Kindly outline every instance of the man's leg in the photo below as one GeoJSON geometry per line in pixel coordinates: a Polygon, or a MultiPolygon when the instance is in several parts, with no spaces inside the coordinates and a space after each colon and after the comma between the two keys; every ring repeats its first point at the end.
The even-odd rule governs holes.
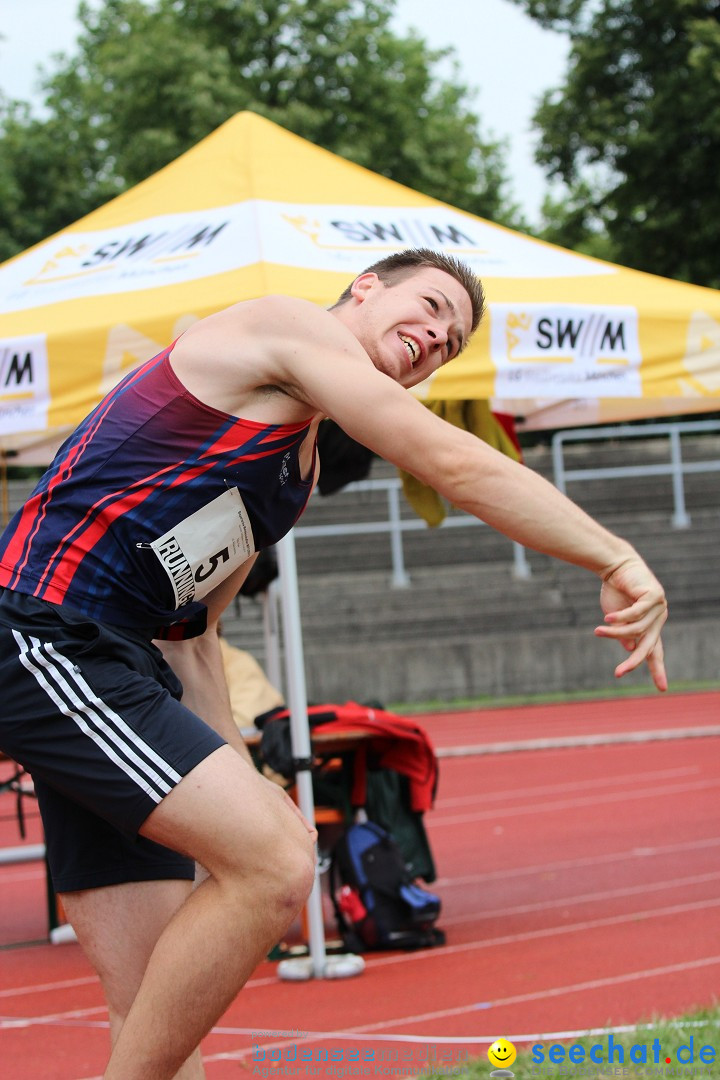
{"type": "MultiPolygon", "coordinates": [[[[151,954],[160,935],[172,917],[187,898],[192,888],[192,882],[180,880],[134,882],[61,894],[64,909],[89,960],[99,975],[109,1010],[111,1044],[114,1045],[140,985],[151,954]]],[[[175,1080],[204,1080],[205,1075],[199,1048],[188,1059],[175,1075],[175,1080]]]]}
{"type": "Polygon", "coordinates": [[[185,900],[160,937],[152,953],[144,977],[115,1044],[105,1076],[107,1080],[170,1080],[233,1000],[242,985],[295,918],[307,898],[314,879],[314,836],[281,789],[264,779],[231,748],[222,746],[189,772],[152,812],[140,831],[144,836],[195,858],[211,875],[185,900]]]}

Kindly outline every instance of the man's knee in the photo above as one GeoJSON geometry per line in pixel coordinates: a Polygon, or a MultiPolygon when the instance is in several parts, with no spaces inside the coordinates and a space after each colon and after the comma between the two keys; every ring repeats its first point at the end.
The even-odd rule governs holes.
{"type": "Polygon", "coordinates": [[[290,920],[302,909],[313,887],[315,876],[315,855],[314,844],[310,835],[298,841],[296,836],[290,840],[286,835],[281,838],[279,843],[268,848],[266,861],[258,881],[258,888],[266,903],[281,916],[285,913],[290,920]]]}
{"type": "Polygon", "coordinates": [[[291,898],[296,910],[300,910],[306,902],[314,884],[316,869],[316,859],[314,842],[308,840],[302,849],[298,848],[290,868],[291,898]]]}
{"type": "MultiPolygon", "coordinates": [[[[206,845],[205,867],[217,884],[244,896],[249,893],[255,898],[258,910],[288,922],[301,910],[313,886],[315,874],[315,846],[316,836],[283,791],[262,779],[252,809],[247,804],[229,809],[220,826],[206,845]]],[[[241,902],[237,910],[244,910],[241,902]]]]}
{"type": "Polygon", "coordinates": [[[153,840],[189,854],[202,864],[217,883],[241,891],[249,889],[261,897],[265,895],[275,903],[298,910],[304,902],[313,882],[315,833],[283,790],[264,778],[228,747],[223,747],[198,765],[160,802],[139,831],[153,840]]]}

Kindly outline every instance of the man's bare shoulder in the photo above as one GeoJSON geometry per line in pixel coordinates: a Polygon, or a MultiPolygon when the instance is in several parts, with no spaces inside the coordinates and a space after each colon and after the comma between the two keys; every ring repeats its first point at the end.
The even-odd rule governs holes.
{"type": "Polygon", "coordinates": [[[305,320],[309,319],[318,322],[336,323],[328,309],[311,301],[298,297],[279,294],[270,294],[240,302],[204,319],[198,326],[223,322],[244,323],[258,323],[267,327],[270,320],[286,321],[305,320]]]}
{"type": "Polygon", "coordinates": [[[268,391],[275,389],[300,401],[307,401],[303,392],[303,365],[311,358],[316,364],[324,354],[335,356],[354,353],[367,360],[356,339],[330,311],[310,301],[295,297],[274,294],[238,303],[204,318],[191,326],[177,342],[171,357],[172,366],[185,387],[206,403],[218,408],[223,401],[227,410],[247,417],[264,419],[276,406],[267,402],[268,391]]]}
{"type": "Polygon", "coordinates": [[[210,349],[215,357],[234,353],[240,344],[245,355],[267,355],[273,342],[280,346],[285,341],[302,342],[305,338],[317,341],[319,337],[335,344],[348,336],[348,332],[328,309],[302,298],[276,294],[271,294],[238,303],[206,317],[191,326],[176,345],[176,356],[182,356],[210,349]]]}
{"type": "Polygon", "coordinates": [[[316,348],[323,344],[334,347],[343,342],[355,341],[354,337],[329,309],[303,298],[272,294],[238,305],[229,311],[230,316],[247,330],[260,333],[265,340],[274,339],[280,344],[286,343],[299,344],[306,340],[314,343],[316,348]]]}
{"type": "Polygon", "coordinates": [[[255,316],[263,318],[271,313],[293,317],[313,317],[326,318],[330,315],[328,309],[304,298],[280,294],[269,294],[234,306],[229,311],[245,309],[249,313],[255,316]]]}

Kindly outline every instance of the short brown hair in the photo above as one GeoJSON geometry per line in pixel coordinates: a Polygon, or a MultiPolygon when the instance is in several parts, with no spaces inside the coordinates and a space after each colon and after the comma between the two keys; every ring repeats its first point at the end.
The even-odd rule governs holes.
{"type": "MultiPolygon", "coordinates": [[[[485,305],[484,293],[481,281],[466,264],[455,257],[426,248],[416,248],[394,253],[366,268],[362,273],[375,273],[386,286],[390,286],[426,267],[434,268],[443,271],[456,279],[466,291],[471,301],[472,313],[471,333],[475,331],[483,316],[485,305]]],[[[352,282],[343,292],[333,306],[344,304],[352,298],[352,282]]]]}

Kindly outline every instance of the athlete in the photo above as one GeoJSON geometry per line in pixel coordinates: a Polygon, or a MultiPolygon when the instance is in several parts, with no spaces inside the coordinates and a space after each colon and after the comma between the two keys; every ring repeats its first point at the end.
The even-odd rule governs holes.
{"type": "Polygon", "coordinates": [[[172,346],[125,378],[77,429],[0,540],[0,665],[4,706],[0,726],[0,748],[32,773],[38,791],[53,879],[71,923],[102,982],[111,1016],[112,1049],[105,1080],[197,1080],[204,1075],[198,1046],[254,969],[302,908],[314,876],[314,831],[282,791],[254,770],[234,724],[224,681],[216,625],[260,549],[277,541],[300,516],[317,476],[316,432],[321,418],[330,416],[352,437],[441,492],[447,499],[525,545],[586,568],[599,576],[604,620],[594,633],[621,641],[628,651],[617,676],[647,663],[657,688],[667,688],[660,633],[667,614],[663,589],[635,550],[595,522],[542,478],[432,414],[405,391],[460,354],[483,315],[482,285],[461,262],[420,248],[390,256],[358,276],[329,311],[299,299],[273,296],[240,303],[196,323],[172,346]],[[195,859],[209,876],[193,890],[195,859]]]}

